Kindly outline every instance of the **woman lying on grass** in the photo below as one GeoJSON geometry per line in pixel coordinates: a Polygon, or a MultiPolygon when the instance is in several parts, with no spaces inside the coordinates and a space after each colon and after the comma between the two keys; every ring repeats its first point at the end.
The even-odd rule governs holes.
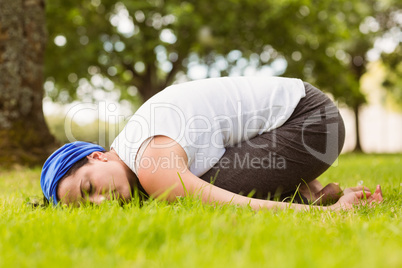
{"type": "Polygon", "coordinates": [[[357,187],[342,191],[337,183],[332,183],[323,188],[316,179],[321,174],[336,160],[343,146],[345,134],[343,121],[334,103],[318,89],[298,79],[274,77],[228,77],[201,80],[170,86],[144,103],[133,116],[111,146],[111,150],[106,152],[101,146],[83,142],[66,144],[51,155],[44,165],[41,177],[41,186],[46,199],[52,202],[78,205],[83,202],[99,203],[111,197],[128,202],[136,188],[152,197],[162,197],[173,202],[178,197],[188,195],[199,196],[204,203],[249,205],[254,209],[275,209],[292,208],[298,210],[306,210],[321,204],[330,206],[317,206],[321,209],[347,209],[362,203],[369,204],[383,201],[380,186],[372,194],[367,188],[357,187]]]}

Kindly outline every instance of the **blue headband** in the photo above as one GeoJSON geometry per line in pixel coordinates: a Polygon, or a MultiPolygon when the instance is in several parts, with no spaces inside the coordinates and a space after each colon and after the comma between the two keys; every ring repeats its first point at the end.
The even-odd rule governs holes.
{"type": "Polygon", "coordinates": [[[41,178],[40,182],[42,190],[47,200],[51,201],[51,198],[54,204],[58,202],[56,194],[57,186],[60,180],[75,163],[83,158],[96,151],[104,152],[106,150],[104,148],[98,145],[86,142],[76,141],[77,142],[69,143],[64,145],[53,153],[46,161],[42,169],[41,178]]]}

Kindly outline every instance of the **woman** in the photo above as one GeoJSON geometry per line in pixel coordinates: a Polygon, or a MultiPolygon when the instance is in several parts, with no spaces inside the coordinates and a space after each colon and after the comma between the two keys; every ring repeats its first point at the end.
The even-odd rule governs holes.
{"type": "Polygon", "coordinates": [[[289,207],[298,210],[306,210],[316,206],[307,205],[308,202],[323,203],[338,200],[334,205],[318,208],[323,209],[351,208],[352,204],[382,202],[382,194],[379,185],[374,193],[363,187],[350,188],[342,192],[337,184],[329,184],[324,189],[316,179],[322,173],[337,159],[344,142],[344,125],[338,109],[326,95],[314,87],[297,79],[274,77],[228,77],[200,80],[171,86],[157,94],[141,106],[112,144],[111,150],[107,152],[101,147],[93,144],[78,142],[67,144],[51,155],[42,169],[41,184],[45,197],[55,203],[77,204],[88,201],[96,204],[112,197],[125,201],[129,201],[136,187],[154,197],[162,197],[173,202],[178,196],[197,195],[206,203],[249,205],[254,209],[280,209],[289,207]],[[289,204],[281,201],[293,201],[289,204]]]}

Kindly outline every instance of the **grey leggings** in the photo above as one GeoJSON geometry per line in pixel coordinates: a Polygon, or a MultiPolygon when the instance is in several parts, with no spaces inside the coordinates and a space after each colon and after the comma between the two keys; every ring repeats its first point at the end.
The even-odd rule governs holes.
{"type": "MultiPolygon", "coordinates": [[[[311,182],[326,170],[337,158],[343,146],[345,137],[344,123],[335,104],[321,91],[305,82],[306,97],[302,98],[289,119],[279,128],[273,131],[267,132],[232,147],[228,147],[225,153],[217,164],[200,178],[228,191],[244,195],[251,195],[256,198],[267,199],[290,200],[299,184],[311,182]]],[[[297,194],[294,201],[307,203],[305,198],[297,194]]]]}

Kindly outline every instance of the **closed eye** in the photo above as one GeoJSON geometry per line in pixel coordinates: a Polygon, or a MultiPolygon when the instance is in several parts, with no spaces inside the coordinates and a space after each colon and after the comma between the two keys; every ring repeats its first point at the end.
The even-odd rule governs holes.
{"type": "Polygon", "coordinates": [[[93,187],[91,182],[89,182],[89,186],[88,193],[91,194],[93,193],[93,187]]]}
{"type": "Polygon", "coordinates": [[[84,187],[86,188],[82,190],[82,197],[88,196],[92,194],[93,190],[93,187],[91,182],[90,181],[87,187],[84,187]]]}

